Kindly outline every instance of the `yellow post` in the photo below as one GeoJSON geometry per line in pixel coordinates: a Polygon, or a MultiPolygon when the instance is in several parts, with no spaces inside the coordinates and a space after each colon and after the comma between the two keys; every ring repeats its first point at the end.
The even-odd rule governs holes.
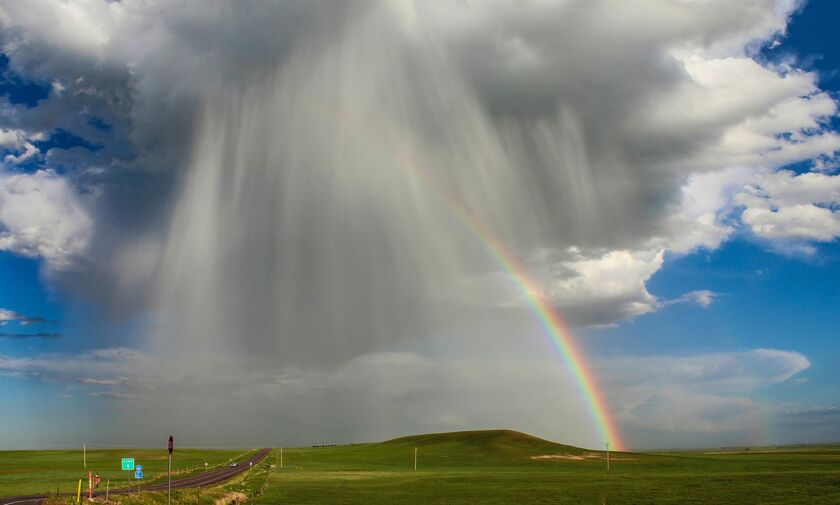
{"type": "Polygon", "coordinates": [[[76,503],[80,503],[80,496],[82,483],[82,479],[79,479],[78,483],[77,496],[76,503]]]}

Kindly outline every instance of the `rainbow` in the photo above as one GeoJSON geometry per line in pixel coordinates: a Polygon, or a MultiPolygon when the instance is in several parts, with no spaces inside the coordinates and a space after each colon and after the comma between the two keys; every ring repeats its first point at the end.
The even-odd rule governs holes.
{"type": "Polygon", "coordinates": [[[624,446],[616,422],[609,409],[596,377],[590,369],[583,353],[558,312],[541,296],[541,289],[529,276],[525,268],[519,261],[491,232],[472,216],[468,214],[461,215],[473,233],[481,242],[489,254],[504,268],[527,299],[530,308],[542,325],[552,344],[571,371],[578,389],[587,406],[589,416],[597,428],[602,440],[607,443],[610,449],[623,450],[624,446]]]}
{"type": "MultiPolygon", "coordinates": [[[[609,409],[596,377],[589,367],[584,354],[558,312],[543,298],[538,284],[530,278],[527,270],[517,258],[496,236],[489,228],[438,181],[431,175],[412,162],[410,156],[401,156],[396,152],[401,146],[393,146],[389,149],[385,149],[371,138],[361,133],[365,131],[363,124],[357,129],[351,129],[359,141],[390,155],[396,163],[410,169],[434,191],[453,211],[466,230],[477,239],[490,256],[503,268],[527,299],[529,307],[543,327],[551,343],[571,372],[581,397],[585,402],[589,416],[600,437],[610,450],[620,451],[626,449],[614,417],[609,409]]],[[[351,125],[357,122],[351,118],[343,117],[351,125]]]]}
{"type": "Polygon", "coordinates": [[[461,223],[480,243],[487,252],[506,272],[526,298],[529,307],[543,327],[552,345],[556,349],[571,372],[581,397],[585,402],[590,418],[608,449],[619,451],[626,449],[616,422],[608,406],[596,377],[589,367],[584,354],[560,315],[541,294],[542,290],[536,282],[531,279],[526,268],[510,250],[497,238],[495,234],[450,192],[429,174],[412,165],[416,174],[428,184],[455,213],[461,223]]]}

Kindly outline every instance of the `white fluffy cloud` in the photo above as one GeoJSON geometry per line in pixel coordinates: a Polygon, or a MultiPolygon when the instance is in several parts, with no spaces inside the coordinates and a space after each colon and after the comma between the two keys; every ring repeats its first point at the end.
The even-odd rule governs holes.
{"type": "Polygon", "coordinates": [[[17,131],[8,129],[0,129],[0,147],[8,148],[11,147],[16,147],[21,143],[22,132],[17,131]]]}
{"type": "Polygon", "coordinates": [[[742,217],[744,222],[757,236],[770,240],[780,239],[805,241],[830,242],[840,235],[840,176],[817,173],[806,173],[797,175],[789,171],[760,173],[744,187],[743,191],[736,197],[736,201],[745,206],[742,217]]]}
{"type": "Polygon", "coordinates": [[[9,322],[18,320],[23,317],[19,314],[9,310],[0,308],[0,324],[5,324],[9,322]]]}
{"type": "Polygon", "coordinates": [[[5,155],[3,159],[7,164],[16,165],[27,161],[31,159],[40,152],[32,142],[39,140],[43,140],[44,136],[39,133],[28,135],[24,131],[11,129],[0,129],[0,147],[10,150],[11,152],[5,155]]]}
{"type": "Polygon", "coordinates": [[[654,311],[660,302],[646,290],[646,283],[654,273],[660,269],[664,260],[664,251],[636,251],[622,250],[588,253],[573,248],[567,251],[569,257],[546,264],[548,272],[542,271],[537,277],[545,280],[541,296],[560,309],[566,318],[576,324],[608,324],[654,311]]]}
{"type": "Polygon", "coordinates": [[[32,174],[0,174],[0,249],[30,257],[43,258],[52,269],[61,270],[71,265],[74,260],[85,253],[91,234],[92,221],[76,194],[65,179],[50,171],[39,171],[32,174]]]}

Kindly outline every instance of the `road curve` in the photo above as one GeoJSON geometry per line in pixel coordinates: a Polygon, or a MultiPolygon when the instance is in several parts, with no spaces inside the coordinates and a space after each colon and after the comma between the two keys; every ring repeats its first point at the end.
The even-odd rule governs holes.
{"type": "MultiPolygon", "coordinates": [[[[269,455],[271,449],[261,449],[254,455],[241,461],[237,467],[226,466],[207,472],[186,477],[172,480],[171,485],[173,489],[181,489],[215,485],[249,469],[251,464],[255,465],[269,455]]],[[[39,505],[47,498],[55,495],[37,495],[10,497],[0,497],[0,505],[39,505]]],[[[139,491],[160,491],[168,489],[168,482],[164,481],[139,486],[139,491]]],[[[110,490],[110,494],[126,494],[130,490],[126,488],[110,490]]],[[[93,493],[94,496],[105,496],[105,491],[98,490],[93,493]]],[[[130,492],[138,492],[138,487],[132,486],[130,492]]],[[[76,493],[62,493],[62,496],[71,496],[76,493]]]]}

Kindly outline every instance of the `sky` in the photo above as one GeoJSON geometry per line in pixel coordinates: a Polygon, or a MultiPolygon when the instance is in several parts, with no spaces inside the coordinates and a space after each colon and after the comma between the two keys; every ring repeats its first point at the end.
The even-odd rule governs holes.
{"type": "Polygon", "coordinates": [[[840,266],[840,38],[833,26],[840,9],[832,0],[589,1],[565,0],[460,2],[362,1],[202,1],[0,0],[0,396],[0,447],[162,446],[170,433],[185,445],[227,447],[361,442],[425,432],[507,427],[570,444],[599,449],[605,443],[566,363],[533,313],[534,299],[558,313],[583,354],[627,449],[840,442],[840,348],[837,343],[840,266]],[[526,287],[491,253],[494,240],[516,257],[532,282],[526,287]]]}

